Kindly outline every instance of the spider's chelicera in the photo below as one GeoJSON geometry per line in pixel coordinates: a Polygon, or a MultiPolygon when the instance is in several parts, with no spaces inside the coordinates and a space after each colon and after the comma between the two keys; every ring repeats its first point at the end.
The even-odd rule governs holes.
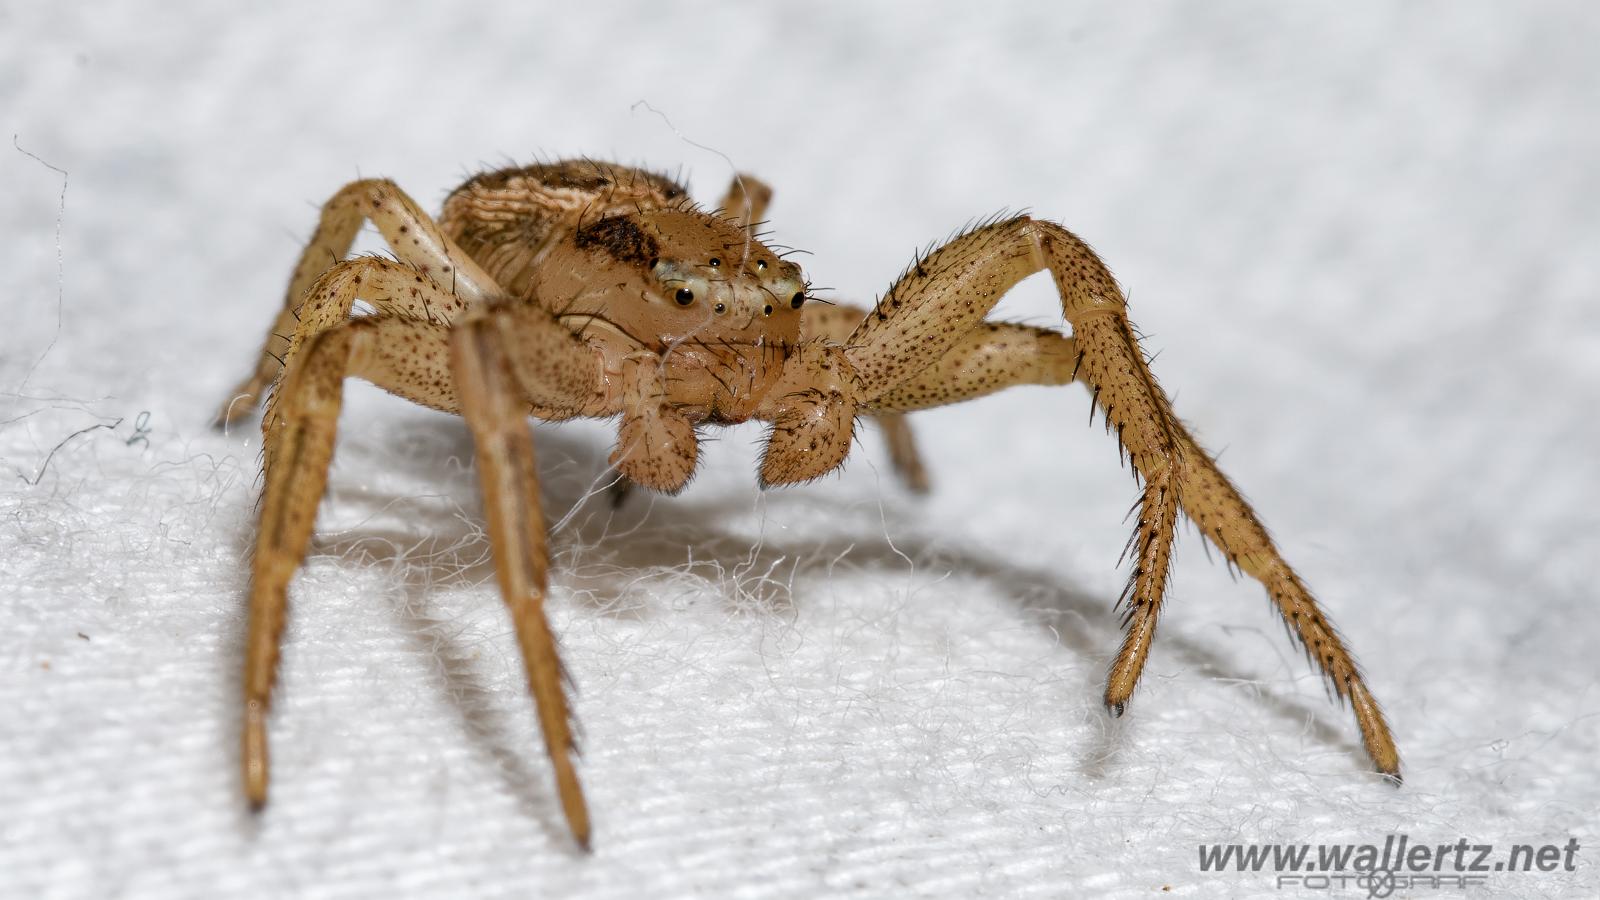
{"type": "Polygon", "coordinates": [[[1398,779],[1400,761],[1384,717],[1338,633],[1237,491],[1179,421],[1145,361],[1119,287],[1088,245],[1058,224],[1025,216],[986,221],[916,260],[872,309],[808,302],[801,269],[766,246],[755,231],[772,191],[749,175],[736,178],[719,212],[704,212],[668,177],[582,159],[504,170],[476,177],[452,192],[436,222],[389,180],[358,180],[330,198],[296,269],[255,371],[231,393],[218,422],[234,421],[272,390],[263,422],[265,481],[251,580],[242,759],[246,791],[254,806],[265,804],[268,783],[266,723],[290,581],[305,553],[332,455],[344,379],[352,374],[417,403],[463,415],[472,434],[499,584],[510,610],[567,819],[576,840],[588,846],[589,819],[572,760],[574,745],[556,646],[542,609],[547,587],[547,551],[528,418],[621,417],[612,460],[622,483],[673,493],[688,482],[697,463],[697,427],[759,419],[772,425],[758,475],[763,486],[816,479],[844,462],[858,415],[884,426],[895,467],[914,490],[927,482],[902,414],[986,395],[1014,385],[1084,383],[1142,481],[1129,582],[1122,598],[1126,636],[1110,669],[1104,703],[1120,716],[1143,670],[1164,596],[1176,523],[1186,514],[1235,567],[1256,578],[1338,696],[1350,702],[1368,754],[1380,772],[1398,779]],[[1071,334],[984,319],[1006,290],[1040,269],[1052,273],[1071,334]],[[374,222],[398,260],[347,256],[360,226],[374,222]],[[372,312],[352,315],[358,300],[372,312]]]}

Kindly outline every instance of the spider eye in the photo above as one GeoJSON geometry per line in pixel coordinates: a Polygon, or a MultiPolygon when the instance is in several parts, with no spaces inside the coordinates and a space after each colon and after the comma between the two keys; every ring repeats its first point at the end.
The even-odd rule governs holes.
{"type": "Polygon", "coordinates": [[[720,258],[712,257],[709,261],[709,266],[715,268],[720,267],[721,263],[720,258]]]}
{"type": "Polygon", "coordinates": [[[761,270],[765,269],[769,266],[765,260],[758,260],[756,263],[756,267],[761,270]]]}
{"type": "Polygon", "coordinates": [[[803,292],[796,292],[792,298],[790,304],[792,309],[798,309],[804,304],[805,296],[803,292]]]}
{"type": "Polygon", "coordinates": [[[687,306],[693,303],[694,299],[694,292],[688,288],[679,288],[675,295],[676,302],[680,305],[687,306]]]}

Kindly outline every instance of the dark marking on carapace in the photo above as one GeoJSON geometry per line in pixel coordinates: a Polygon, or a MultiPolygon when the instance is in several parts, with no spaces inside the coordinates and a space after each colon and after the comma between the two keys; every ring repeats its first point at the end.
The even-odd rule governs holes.
{"type": "Polygon", "coordinates": [[[581,249],[601,251],[624,263],[647,266],[651,260],[658,257],[658,246],[654,237],[645,232],[635,220],[625,214],[605,218],[579,229],[574,236],[576,246],[581,249]]]}

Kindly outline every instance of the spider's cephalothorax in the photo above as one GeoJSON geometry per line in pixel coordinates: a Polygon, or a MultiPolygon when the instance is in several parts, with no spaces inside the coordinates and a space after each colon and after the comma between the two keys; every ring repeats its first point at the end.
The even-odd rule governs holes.
{"type": "MultiPolygon", "coordinates": [[[[695,453],[692,425],[739,423],[758,415],[800,341],[806,286],[798,266],[765,247],[748,226],[756,212],[737,190],[719,213],[707,213],[690,203],[684,190],[662,176],[585,161],[570,161],[491,173],[475,178],[451,194],[438,224],[443,233],[478,260],[487,275],[516,300],[538,305],[607,360],[598,395],[581,407],[534,404],[535,413],[545,418],[628,413],[630,403],[656,404],[642,416],[627,416],[614,463],[631,480],[659,490],[677,491],[692,474],[695,453]]],[[[772,480],[799,480],[821,474],[848,451],[848,430],[810,428],[805,441],[827,449],[768,473],[772,480]]]]}
{"type": "Polygon", "coordinates": [[[668,374],[664,380],[668,402],[693,420],[732,423],[749,419],[778,376],[790,350],[799,343],[805,287],[797,265],[781,259],[739,227],[719,217],[688,209],[673,208],[623,212],[582,225],[553,246],[530,285],[534,296],[543,298],[562,324],[618,356],[643,351],[658,355],[668,374]]]}
{"type": "Polygon", "coordinates": [[[805,286],[798,267],[766,248],[744,225],[743,210],[710,215],[689,204],[682,188],[658,176],[583,162],[567,162],[481,176],[456,189],[447,202],[439,225],[514,297],[540,303],[576,330],[589,334],[609,329],[618,348],[664,351],[670,346],[696,342],[742,344],[797,343],[805,286]]]}
{"type": "Polygon", "coordinates": [[[331,458],[344,377],[355,374],[412,401],[463,415],[473,435],[499,583],[512,615],[566,816],[575,837],[587,846],[591,826],[572,760],[573,742],[559,661],[542,607],[547,587],[547,554],[528,417],[618,416],[617,482],[676,492],[691,478],[697,458],[697,427],[757,419],[772,423],[759,477],[765,485],[805,481],[836,469],[850,449],[855,418],[867,415],[884,428],[895,467],[912,489],[926,489],[925,475],[902,414],[1025,384],[1085,383],[1142,482],[1124,608],[1126,636],[1107,677],[1106,707],[1120,716],[1142,672],[1163,602],[1176,523],[1185,513],[1232,564],[1256,579],[1339,697],[1351,703],[1367,752],[1380,772],[1397,779],[1400,763],[1388,727],[1341,638],[1242,497],[1185,429],[1151,373],[1126,314],[1126,301],[1104,264],[1081,240],[1057,224],[1024,216],[985,222],[917,260],[872,309],[808,302],[800,268],[771,251],[753,231],[772,192],[750,176],[737,177],[718,213],[701,212],[673,180],[639,170],[580,160],[501,170],[474,178],[453,192],[436,222],[390,181],[350,183],[327,202],[254,371],[231,395],[218,417],[224,424],[244,414],[275,384],[263,423],[265,482],[252,572],[242,758],[247,794],[258,807],[267,793],[266,723],[290,579],[303,557],[331,458]],[[1070,333],[985,320],[990,309],[1015,283],[1043,268],[1053,275],[1070,333]],[[357,230],[370,219],[399,259],[347,258],[357,230]]]}

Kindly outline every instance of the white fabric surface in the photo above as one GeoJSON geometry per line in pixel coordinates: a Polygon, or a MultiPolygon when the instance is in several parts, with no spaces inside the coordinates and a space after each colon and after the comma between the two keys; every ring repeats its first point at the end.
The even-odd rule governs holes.
{"type": "MultiPolygon", "coordinates": [[[[0,894],[8,897],[425,896],[1277,896],[1271,875],[1199,873],[1199,842],[1420,840],[1583,844],[1578,872],[1496,877],[1496,894],[1595,897],[1600,700],[1595,659],[1600,279],[1600,24],[1590,4],[1135,4],[1126,9],[826,6],[669,12],[663,3],[589,4],[536,13],[508,1],[465,8],[13,3],[0,4],[0,119],[20,149],[1,150],[0,556],[0,894]],[[1024,205],[1085,235],[1121,276],[1163,382],[1349,637],[1396,727],[1408,780],[1396,791],[1369,774],[1353,726],[1285,638],[1254,583],[1233,583],[1186,531],[1159,640],[1127,719],[1113,723],[1099,707],[1132,486],[1080,389],[1027,389],[915,419],[938,490],[920,501],[896,487],[871,429],[845,471],[814,486],[759,495],[752,481],[759,429],[714,434],[699,478],[680,499],[637,499],[617,516],[591,496],[612,437],[605,422],[537,429],[557,566],[551,610],[576,685],[597,851],[585,858],[567,840],[489,564],[463,426],[351,382],[329,497],[294,602],[273,721],[273,802],[259,819],[245,812],[235,766],[243,597],[260,449],[254,420],[225,436],[205,428],[215,401],[249,363],[318,203],[355,175],[390,175],[430,207],[468,171],[535,156],[597,155],[684,171],[701,199],[716,200],[734,162],[777,186],[772,227],[835,297],[870,300],[919,247],[975,216],[1024,205]]],[[[1035,278],[1003,303],[1002,317],[1058,322],[1048,282],[1035,278]]]]}

